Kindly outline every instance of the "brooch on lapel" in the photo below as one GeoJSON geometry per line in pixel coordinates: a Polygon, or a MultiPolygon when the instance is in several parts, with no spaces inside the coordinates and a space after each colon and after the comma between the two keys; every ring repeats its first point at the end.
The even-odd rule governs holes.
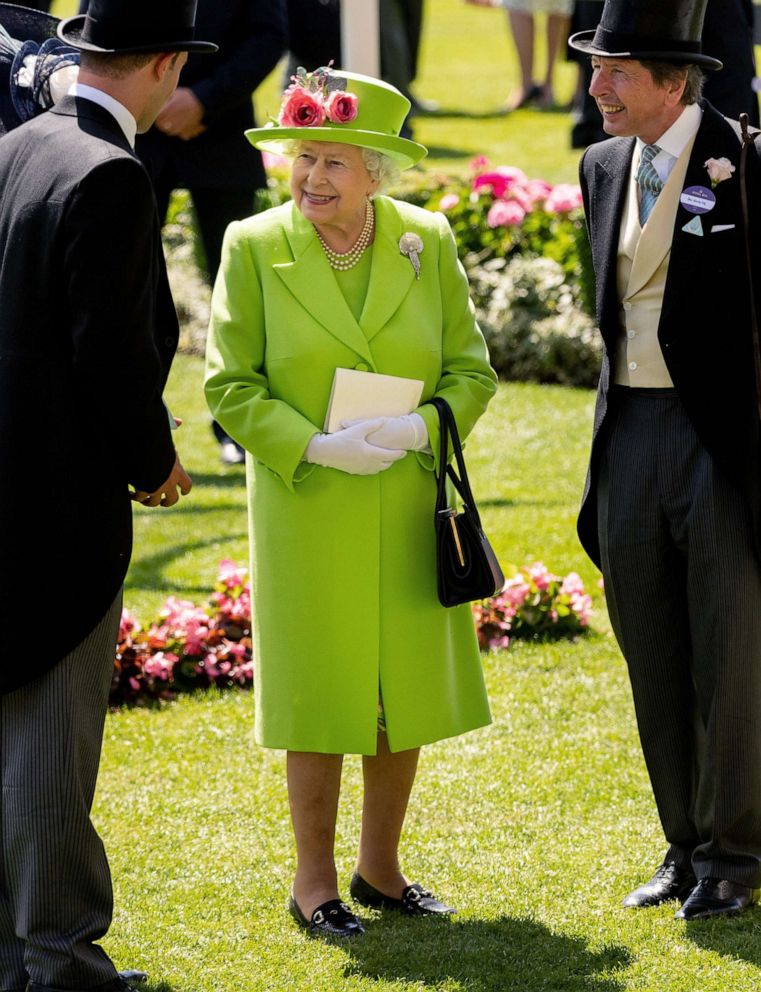
{"type": "Polygon", "coordinates": [[[410,232],[406,232],[401,237],[399,243],[399,249],[402,254],[408,257],[414,270],[416,279],[420,279],[420,271],[421,269],[419,255],[424,250],[424,244],[421,238],[417,234],[410,232]]]}

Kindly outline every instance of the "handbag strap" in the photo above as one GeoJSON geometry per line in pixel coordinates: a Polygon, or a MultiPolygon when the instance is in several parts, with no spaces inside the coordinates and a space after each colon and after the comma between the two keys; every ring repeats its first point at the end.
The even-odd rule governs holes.
{"type": "Polygon", "coordinates": [[[436,512],[448,510],[448,502],[446,492],[446,481],[447,477],[451,480],[462,499],[474,516],[476,521],[480,527],[480,519],[469,481],[456,422],[449,404],[440,397],[433,397],[429,402],[436,408],[439,416],[440,434],[440,448],[439,471],[437,477],[437,489],[436,512]],[[458,475],[452,466],[448,464],[449,439],[457,465],[458,475]]]}

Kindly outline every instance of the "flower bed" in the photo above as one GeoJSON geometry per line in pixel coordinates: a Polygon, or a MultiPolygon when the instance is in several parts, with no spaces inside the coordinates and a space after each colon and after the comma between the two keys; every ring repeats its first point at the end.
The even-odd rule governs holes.
{"type": "MultiPolygon", "coordinates": [[[[251,597],[246,570],[229,560],[222,560],[216,587],[203,607],[170,596],[155,621],[145,629],[126,609],[122,614],[110,700],[112,706],[175,698],[177,693],[202,688],[252,688],[254,674],[251,649],[251,597]]],[[[585,593],[580,578],[573,572],[562,579],[549,573],[540,562],[509,579],[500,595],[472,606],[481,649],[496,650],[508,647],[510,637],[551,636],[575,636],[587,630],[592,601],[585,593]]]]}
{"type": "Polygon", "coordinates": [[[592,610],[592,599],[586,594],[580,577],[574,571],[563,577],[552,575],[543,563],[539,562],[522,570],[507,580],[501,593],[491,599],[472,604],[480,646],[483,651],[504,649],[508,647],[510,638],[574,637],[587,631],[592,610]]]}

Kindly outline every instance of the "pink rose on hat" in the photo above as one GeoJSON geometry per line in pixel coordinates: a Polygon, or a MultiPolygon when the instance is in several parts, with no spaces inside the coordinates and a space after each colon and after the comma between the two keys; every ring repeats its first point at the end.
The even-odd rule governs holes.
{"type": "Polygon", "coordinates": [[[279,124],[286,127],[319,127],[324,123],[326,115],[324,106],[319,94],[314,94],[299,86],[294,85],[286,91],[278,118],[279,124]]]}
{"type": "Polygon", "coordinates": [[[335,89],[329,96],[325,104],[325,108],[328,120],[333,123],[340,124],[350,123],[357,117],[358,109],[358,101],[356,95],[352,93],[335,89]]]}

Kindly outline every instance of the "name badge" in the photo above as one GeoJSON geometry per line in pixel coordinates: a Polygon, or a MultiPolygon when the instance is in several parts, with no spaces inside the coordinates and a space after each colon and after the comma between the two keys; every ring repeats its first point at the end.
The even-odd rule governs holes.
{"type": "Polygon", "coordinates": [[[683,207],[690,213],[698,215],[704,214],[712,210],[716,204],[716,197],[710,188],[700,186],[693,186],[685,189],[681,194],[680,201],[683,207]]]}

